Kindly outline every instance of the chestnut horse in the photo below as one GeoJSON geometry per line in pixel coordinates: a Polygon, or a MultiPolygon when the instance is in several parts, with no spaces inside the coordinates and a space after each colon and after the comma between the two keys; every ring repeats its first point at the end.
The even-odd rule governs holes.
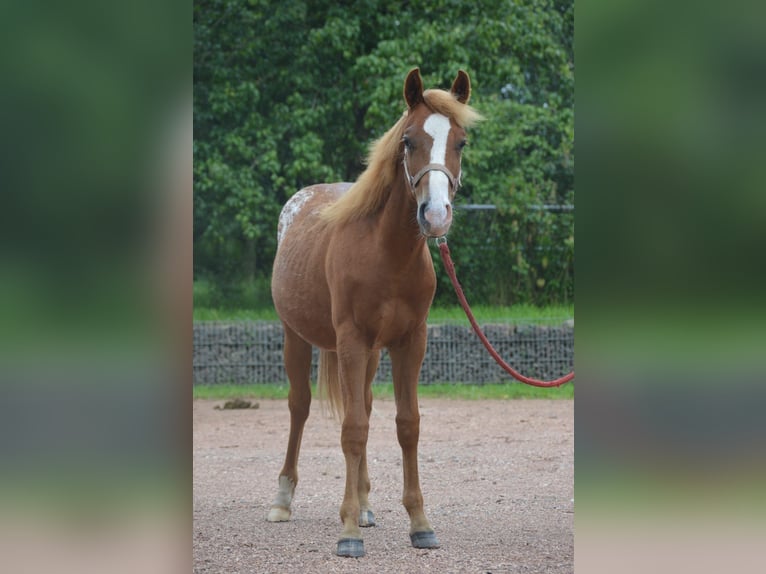
{"type": "Polygon", "coordinates": [[[449,91],[424,89],[418,67],[407,74],[404,91],[407,109],[397,123],[371,146],[366,169],[355,183],[317,184],[298,191],[284,206],[279,219],[277,252],[273,270],[272,289],[274,304],[284,326],[284,360],[289,382],[290,433],[284,465],[279,476],[279,490],[266,519],[273,522],[290,520],[291,504],[298,481],[297,464],[303,429],[311,404],[310,371],[313,345],[320,349],[318,389],[328,397],[331,407],[342,416],[341,443],[346,465],[345,495],[339,511],[343,526],[337,546],[337,556],[364,556],[364,547],[360,527],[376,524],[368,502],[370,488],[366,452],[372,397],[371,385],[377,368],[381,349],[386,348],[390,354],[396,405],[397,437],[403,453],[403,503],[409,515],[411,544],[418,548],[435,548],[440,545],[424,512],[417,462],[419,427],[417,384],[426,347],[426,321],[437,283],[426,238],[445,236],[452,222],[452,201],[461,178],[461,151],[466,142],[465,130],[481,118],[468,104],[471,80],[460,70],[449,91]]]}

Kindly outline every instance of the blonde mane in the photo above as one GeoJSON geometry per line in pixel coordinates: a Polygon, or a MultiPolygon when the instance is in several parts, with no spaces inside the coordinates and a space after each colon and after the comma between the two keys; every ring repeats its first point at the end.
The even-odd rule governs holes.
{"type": "MultiPolygon", "coordinates": [[[[332,224],[342,224],[374,214],[383,206],[393,183],[405,124],[408,113],[406,110],[396,124],[382,136],[371,144],[366,161],[366,169],[344,195],[323,210],[322,217],[325,222],[332,224]]],[[[425,103],[433,112],[442,114],[452,119],[463,128],[469,128],[484,118],[469,105],[460,103],[450,91],[430,89],[423,92],[425,103]]]]}

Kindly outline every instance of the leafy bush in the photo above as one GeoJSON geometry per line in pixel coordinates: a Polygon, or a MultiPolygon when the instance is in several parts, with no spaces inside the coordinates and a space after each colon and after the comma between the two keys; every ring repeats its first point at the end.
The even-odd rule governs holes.
{"type": "MultiPolygon", "coordinates": [[[[530,209],[532,205],[574,203],[573,82],[573,1],[414,1],[405,4],[373,0],[343,3],[324,1],[207,0],[194,3],[195,50],[194,69],[195,111],[195,278],[205,277],[222,291],[229,285],[268,279],[276,247],[276,226],[280,206],[299,188],[321,181],[354,180],[359,175],[368,143],[395,123],[402,110],[402,81],[410,67],[420,66],[425,85],[447,87],[460,67],[471,75],[474,90],[472,102],[488,120],[472,130],[464,161],[464,185],[459,202],[492,203],[499,207],[495,213],[457,215],[450,243],[465,286],[475,303],[570,302],[573,296],[573,216],[530,209]]],[[[453,301],[442,279],[437,299],[453,301]]]]}

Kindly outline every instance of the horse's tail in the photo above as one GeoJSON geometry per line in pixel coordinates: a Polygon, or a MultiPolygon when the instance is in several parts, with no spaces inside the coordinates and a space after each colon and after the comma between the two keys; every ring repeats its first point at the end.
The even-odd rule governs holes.
{"type": "Polygon", "coordinates": [[[340,382],[338,367],[338,360],[337,353],[333,351],[320,350],[317,381],[317,391],[322,405],[329,404],[329,410],[333,417],[340,420],[344,409],[342,392],[340,382]]]}

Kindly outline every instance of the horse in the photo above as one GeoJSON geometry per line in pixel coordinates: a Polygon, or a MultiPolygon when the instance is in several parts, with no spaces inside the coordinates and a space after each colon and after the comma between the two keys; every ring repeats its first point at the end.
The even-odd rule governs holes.
{"type": "Polygon", "coordinates": [[[460,69],[449,91],[424,88],[419,68],[413,68],[405,78],[403,93],[407,107],[396,124],[370,146],[365,169],[354,183],[319,183],[298,191],[285,203],[278,220],[278,240],[271,285],[274,304],[284,328],[284,363],[290,386],[288,398],[290,425],[285,461],[278,478],[278,491],[266,518],[271,522],[288,521],[298,479],[297,464],[302,436],[312,400],[310,382],[312,346],[319,347],[318,393],[341,418],[341,445],[345,460],[345,490],[340,512],[342,524],[336,555],[357,558],[366,554],[360,528],[376,525],[368,499],[370,488],[366,448],[372,402],[372,385],[382,348],[389,350],[395,398],[397,436],[403,455],[403,504],[410,518],[410,541],[415,548],[439,548],[439,542],[425,514],[416,454],[419,440],[418,380],[426,348],[426,319],[435,293],[436,279],[427,239],[445,236],[452,222],[452,203],[461,181],[461,154],[466,142],[466,130],[482,118],[468,103],[471,91],[469,75],[460,69]]]}

